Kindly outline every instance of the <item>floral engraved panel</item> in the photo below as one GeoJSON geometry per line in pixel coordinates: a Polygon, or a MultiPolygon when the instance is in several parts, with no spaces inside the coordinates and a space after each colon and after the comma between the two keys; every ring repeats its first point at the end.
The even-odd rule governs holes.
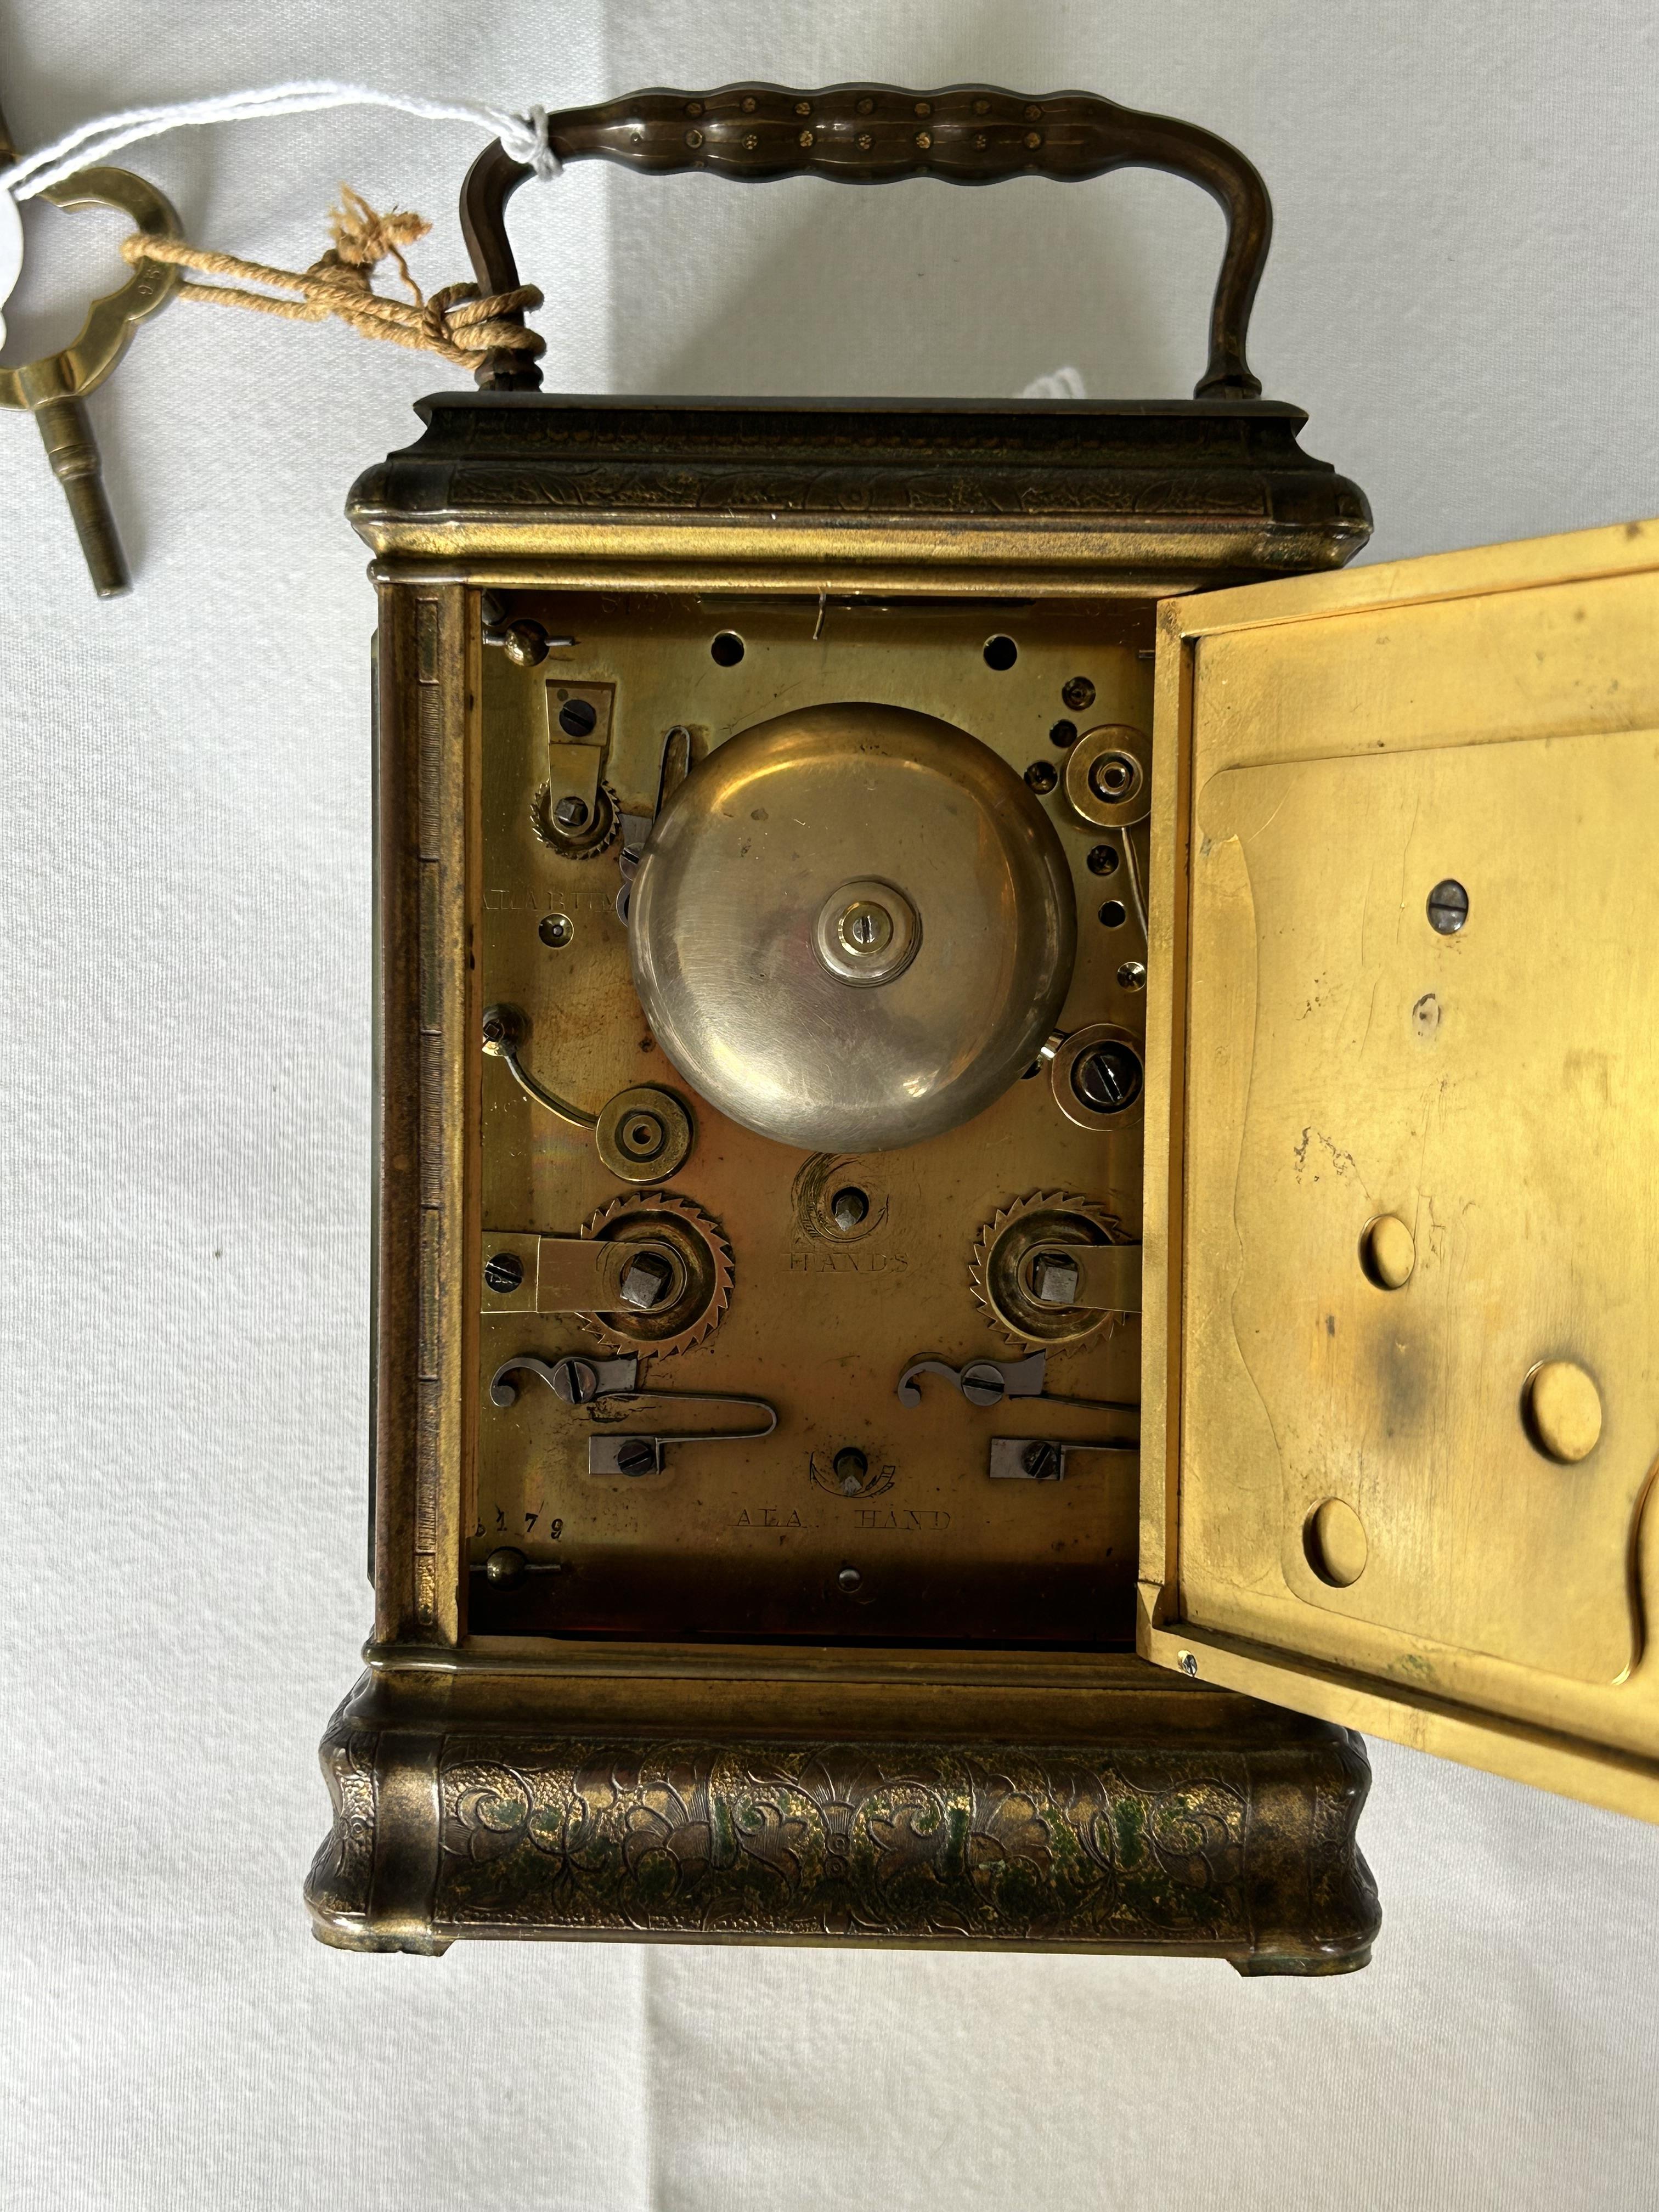
{"type": "Polygon", "coordinates": [[[344,1706],[335,1717],[319,1753],[333,1810],[333,1824],[314,1860],[305,1887],[313,1910],[324,1917],[359,1916],[364,1910],[373,1861],[375,1811],[373,1761],[378,1736],[344,1720],[344,1706]]]}
{"type": "Polygon", "coordinates": [[[878,1746],[627,1747],[516,1737],[510,1743],[450,1738],[441,1765],[441,1854],[434,1918],[455,1932],[515,1927],[657,1933],[1080,1943],[1182,1942],[1211,1947],[1249,1941],[1243,1875],[1249,1803],[1244,1761],[1218,1752],[1204,1761],[1142,1749],[1093,1757],[1074,1752],[878,1746]]]}

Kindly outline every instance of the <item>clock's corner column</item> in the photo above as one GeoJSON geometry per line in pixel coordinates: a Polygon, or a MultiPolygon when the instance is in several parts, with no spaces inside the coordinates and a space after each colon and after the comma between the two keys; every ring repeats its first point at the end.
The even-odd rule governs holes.
{"type": "Polygon", "coordinates": [[[466,1238],[476,1200],[471,1100],[476,1084],[468,856],[474,811],[468,714],[471,684],[467,594],[461,586],[391,581],[380,585],[378,875],[380,913],[377,1221],[374,1428],[376,1644],[454,1645],[461,1635],[472,1314],[465,1293],[466,1238]]]}

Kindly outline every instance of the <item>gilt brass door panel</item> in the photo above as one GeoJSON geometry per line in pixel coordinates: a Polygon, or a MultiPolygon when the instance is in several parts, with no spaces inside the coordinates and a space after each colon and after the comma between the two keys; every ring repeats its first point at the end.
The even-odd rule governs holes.
{"type": "Polygon", "coordinates": [[[1650,527],[1459,556],[1167,605],[1162,651],[1148,1116],[1147,1467],[1143,1647],[1162,1661],[1590,1796],[1658,1810],[1659,1676],[1644,1635],[1659,1589],[1644,1510],[1659,1449],[1659,1217],[1654,1200],[1659,952],[1659,535],[1650,527]]]}

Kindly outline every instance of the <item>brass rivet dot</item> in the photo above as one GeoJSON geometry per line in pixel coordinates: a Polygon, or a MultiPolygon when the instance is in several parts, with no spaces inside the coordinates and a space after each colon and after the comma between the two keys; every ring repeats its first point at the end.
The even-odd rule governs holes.
{"type": "Polygon", "coordinates": [[[1363,1524],[1352,1508],[1339,1498],[1326,1498],[1310,1516],[1304,1531],[1304,1549],[1310,1569],[1320,1580],[1334,1588],[1346,1588],[1358,1580],[1364,1570],[1368,1556],[1368,1545],[1363,1524]]]}
{"type": "Polygon", "coordinates": [[[981,116],[987,115],[990,111],[990,101],[979,98],[973,102],[973,111],[975,115],[981,116]]]}
{"type": "Polygon", "coordinates": [[[867,116],[873,112],[874,100],[866,96],[860,99],[856,103],[856,111],[860,115],[867,116]]]}
{"type": "Polygon", "coordinates": [[[1415,1265],[1414,1239],[1408,1226],[1396,1216],[1384,1215],[1371,1219],[1362,1233],[1359,1247],[1360,1265],[1365,1276],[1376,1287],[1388,1291],[1399,1290],[1409,1280],[1415,1265]]]}
{"type": "Polygon", "coordinates": [[[760,143],[757,134],[752,132],[745,134],[743,143],[746,150],[755,150],[760,143]]]}
{"type": "Polygon", "coordinates": [[[869,150],[874,143],[872,135],[866,132],[859,134],[856,143],[860,150],[869,150]]]}
{"type": "Polygon", "coordinates": [[[915,112],[918,118],[925,118],[930,115],[932,111],[930,103],[925,100],[919,100],[915,106],[915,112]]]}
{"type": "Polygon", "coordinates": [[[1029,104],[1024,110],[1025,119],[1029,122],[1036,122],[1042,119],[1042,111],[1041,106],[1036,104],[1029,104]]]}
{"type": "Polygon", "coordinates": [[[701,148],[703,143],[703,135],[701,131],[694,130],[686,134],[685,142],[688,146],[694,149],[701,148]]]}
{"type": "Polygon", "coordinates": [[[798,143],[802,149],[810,149],[814,142],[814,135],[811,130],[803,130],[799,135],[798,143]]]}
{"type": "Polygon", "coordinates": [[[798,117],[807,117],[811,112],[810,101],[799,100],[795,103],[794,112],[798,117]]]}
{"type": "Polygon", "coordinates": [[[1042,141],[1041,132],[1031,131],[1025,134],[1024,143],[1027,149],[1034,150],[1041,147],[1042,141]]]}
{"type": "Polygon", "coordinates": [[[925,151],[930,149],[933,141],[930,134],[924,131],[915,134],[915,143],[920,149],[925,151]]]}
{"type": "Polygon", "coordinates": [[[987,147],[988,141],[984,134],[977,134],[975,138],[974,143],[976,149],[982,150],[987,147]]]}
{"type": "Polygon", "coordinates": [[[687,102],[685,112],[688,116],[693,118],[700,117],[703,112],[702,102],[695,101],[687,102]]]}
{"type": "Polygon", "coordinates": [[[1589,1456],[1599,1442],[1602,1425],[1602,1406],[1595,1384],[1582,1367],[1568,1360],[1542,1362],[1528,1376],[1523,1390],[1522,1420],[1534,1447],[1559,1463],[1575,1464],[1589,1456]]]}
{"type": "Polygon", "coordinates": [[[742,102],[743,112],[746,113],[752,113],[756,111],[757,102],[753,96],[745,96],[742,102]]]}

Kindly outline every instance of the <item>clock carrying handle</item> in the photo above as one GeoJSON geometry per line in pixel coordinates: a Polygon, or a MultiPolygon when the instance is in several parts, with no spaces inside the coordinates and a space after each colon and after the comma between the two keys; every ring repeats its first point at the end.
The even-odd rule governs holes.
{"type": "MultiPolygon", "coordinates": [[[[805,93],[757,82],[697,94],[659,89],[548,116],[548,148],[561,163],[597,156],[654,175],[699,171],[756,183],[803,173],[865,185],[927,176],[961,185],[986,185],[1026,174],[1074,182],[1131,166],[1158,169],[1200,185],[1225,210],[1228,234],[1212,308],[1209,363],[1194,392],[1197,398],[1258,398],[1261,387],[1245,359],[1246,326],[1271,240],[1271,204],[1263,180],[1250,162],[1223,139],[1193,125],[1119,106],[1097,95],[1070,92],[1036,99],[975,84],[921,94],[886,86],[849,84],[805,93]]],[[[533,172],[495,143],[476,160],[463,185],[459,219],[479,284],[489,294],[511,290],[520,282],[504,224],[507,199],[533,172]]],[[[535,389],[541,372],[518,355],[495,353],[477,370],[477,383],[488,389],[535,389]]]]}

